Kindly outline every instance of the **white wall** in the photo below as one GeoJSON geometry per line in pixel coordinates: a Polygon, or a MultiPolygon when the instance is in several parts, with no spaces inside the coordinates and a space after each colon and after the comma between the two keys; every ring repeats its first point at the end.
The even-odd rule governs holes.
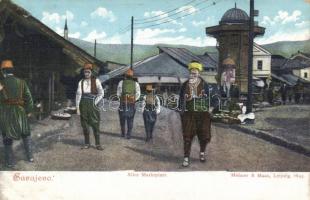
{"type": "Polygon", "coordinates": [[[310,81],[310,67],[307,68],[295,70],[293,70],[293,74],[297,76],[306,80],[310,81]],[[304,76],[305,73],[309,74],[308,75],[308,76],[306,79],[304,76]]]}
{"type": "Polygon", "coordinates": [[[253,75],[257,77],[267,78],[267,77],[271,76],[271,53],[270,53],[266,50],[256,44],[255,44],[253,48],[253,75]],[[261,60],[263,64],[262,69],[260,70],[258,70],[258,61],[261,60]]]}

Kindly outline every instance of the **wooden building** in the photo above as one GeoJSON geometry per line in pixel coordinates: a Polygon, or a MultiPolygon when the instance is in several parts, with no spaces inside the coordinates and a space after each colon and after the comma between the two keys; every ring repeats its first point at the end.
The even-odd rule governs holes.
{"type": "MultiPolygon", "coordinates": [[[[160,93],[166,92],[170,93],[178,94],[180,89],[180,85],[186,81],[189,76],[188,65],[193,59],[202,63],[204,67],[203,71],[201,75],[208,83],[216,83],[215,79],[216,73],[216,62],[211,56],[207,54],[199,56],[195,55],[187,49],[183,48],[178,48],[166,47],[158,46],[159,54],[145,59],[137,62],[133,64],[134,75],[140,84],[143,91],[146,84],[150,83],[154,84],[157,89],[157,92],[160,93]]],[[[114,70],[100,77],[102,82],[108,85],[109,90],[108,94],[112,95],[116,93],[116,89],[118,82],[122,79],[124,74],[129,68],[129,66],[125,66],[114,70]]]]}
{"type": "Polygon", "coordinates": [[[295,86],[298,80],[304,84],[305,85],[310,86],[310,80],[308,80],[302,77],[303,76],[297,76],[300,74],[296,74],[296,71],[301,71],[306,69],[309,68],[309,62],[304,61],[306,60],[300,60],[296,58],[298,57],[292,57],[295,59],[288,58],[278,55],[272,55],[272,66],[271,64],[272,70],[272,81],[276,82],[280,83],[278,84],[285,83],[289,85],[290,86],[295,86]]]}
{"type": "Polygon", "coordinates": [[[19,77],[25,79],[29,85],[35,101],[40,102],[44,104],[44,112],[49,113],[53,108],[55,101],[61,101],[65,99],[64,90],[63,86],[59,81],[61,74],[69,74],[74,75],[86,62],[93,63],[96,67],[100,68],[106,64],[98,60],[83,50],[62,37],[34,17],[28,12],[9,0],[0,0],[0,59],[12,59],[15,66],[15,74],[19,77]]]}
{"type": "Polygon", "coordinates": [[[310,54],[308,53],[306,53],[299,51],[297,53],[292,55],[291,58],[291,59],[299,61],[301,64],[299,66],[295,66],[292,70],[293,70],[293,74],[297,76],[302,79],[309,81],[310,81],[310,54]]]}
{"type": "MultiPolygon", "coordinates": [[[[222,63],[228,57],[232,58],[236,62],[235,77],[235,81],[243,94],[247,92],[248,83],[247,79],[248,75],[248,52],[249,44],[248,46],[249,39],[248,35],[249,31],[249,18],[248,14],[244,11],[240,9],[235,6],[235,8],[229,9],[222,17],[219,23],[219,25],[206,28],[206,34],[215,37],[217,40],[217,48],[219,52],[219,59],[218,76],[221,76],[224,70],[222,63]]],[[[258,26],[255,21],[254,32],[255,36],[263,35],[265,31],[265,28],[258,26]]]]}

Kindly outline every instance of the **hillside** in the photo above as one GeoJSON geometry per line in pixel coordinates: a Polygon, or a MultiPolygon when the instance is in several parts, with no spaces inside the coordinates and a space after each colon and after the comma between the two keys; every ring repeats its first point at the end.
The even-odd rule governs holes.
{"type": "MultiPolygon", "coordinates": [[[[130,44],[97,44],[97,58],[104,61],[112,61],[120,63],[128,64],[130,61],[130,44]]],[[[181,45],[158,44],[156,45],[134,45],[134,62],[145,58],[151,56],[158,54],[158,50],[157,46],[165,46],[174,47],[185,48],[198,55],[207,52],[215,52],[217,51],[214,46],[200,47],[181,45]]],[[[268,50],[273,54],[278,54],[286,57],[290,57],[294,53],[300,50],[304,52],[310,52],[310,40],[305,41],[287,42],[284,41],[265,45],[261,45],[268,50]]],[[[72,38],[69,40],[92,55],[94,54],[94,44],[90,42],[72,38]]]]}
{"type": "Polygon", "coordinates": [[[286,41],[278,42],[270,44],[264,45],[263,46],[273,54],[281,55],[285,57],[289,57],[293,54],[297,52],[298,50],[306,53],[310,53],[310,40],[306,40],[308,41],[286,41]]]}

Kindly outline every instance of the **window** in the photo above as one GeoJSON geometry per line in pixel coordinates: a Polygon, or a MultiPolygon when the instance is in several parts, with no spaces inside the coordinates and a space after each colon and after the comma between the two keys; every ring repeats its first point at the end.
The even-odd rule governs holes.
{"type": "Polygon", "coordinates": [[[258,70],[262,70],[263,68],[263,61],[262,60],[258,60],[257,63],[257,68],[258,70]]]}
{"type": "Polygon", "coordinates": [[[304,72],[304,78],[308,78],[308,73],[306,72],[304,72]]]}

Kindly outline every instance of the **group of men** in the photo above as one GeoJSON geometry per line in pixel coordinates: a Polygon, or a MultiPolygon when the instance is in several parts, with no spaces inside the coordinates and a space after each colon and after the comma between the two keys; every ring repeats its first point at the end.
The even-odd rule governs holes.
{"type": "MultiPolygon", "coordinates": [[[[3,76],[0,81],[0,130],[3,137],[5,160],[6,166],[10,168],[14,167],[12,144],[14,140],[22,139],[24,144],[27,159],[30,163],[34,161],[31,142],[28,118],[31,114],[33,106],[33,100],[29,89],[25,81],[14,76],[14,68],[11,60],[4,60],[1,64],[1,69],[3,76]]],[[[208,98],[209,92],[208,85],[199,75],[202,70],[202,64],[197,61],[193,61],[188,64],[188,68],[190,72],[190,77],[182,86],[179,99],[179,109],[182,123],[184,147],[184,157],[182,165],[186,167],[190,165],[190,153],[193,139],[197,134],[200,144],[200,149],[199,158],[201,162],[206,162],[206,147],[211,139],[211,117],[208,108],[208,98]]],[[[93,65],[89,63],[85,63],[83,71],[83,78],[79,82],[76,94],[76,100],[77,114],[79,115],[84,137],[84,144],[82,149],[90,149],[90,127],[95,137],[95,148],[100,151],[104,149],[100,142],[100,132],[99,128],[100,122],[100,111],[98,104],[104,96],[104,91],[100,81],[93,74],[93,65]]],[[[141,92],[139,83],[134,78],[134,72],[130,68],[125,75],[124,80],[120,81],[117,88],[117,95],[120,101],[119,111],[119,115],[121,131],[121,136],[131,140],[137,101],[140,99],[141,92]]],[[[146,87],[146,95],[142,97],[143,114],[143,118],[145,126],[146,142],[152,140],[157,117],[161,109],[161,103],[152,85],[148,84],[146,87]]]]}
{"type": "MultiPolygon", "coordinates": [[[[120,123],[121,131],[121,136],[130,139],[131,137],[133,126],[134,118],[136,110],[136,102],[140,99],[141,91],[139,83],[134,80],[133,71],[134,70],[130,69],[126,72],[124,80],[120,81],[117,88],[117,95],[120,101],[119,114],[120,123]],[[126,123],[127,125],[127,131],[126,128],[126,123]]],[[[153,136],[154,127],[157,119],[157,116],[160,112],[161,104],[159,99],[157,95],[155,95],[153,87],[150,83],[146,87],[146,95],[142,99],[143,121],[144,119],[146,138],[146,142],[152,140],[153,136]]]]}
{"type": "Polygon", "coordinates": [[[303,96],[304,91],[303,85],[300,80],[297,80],[296,85],[292,87],[293,86],[289,86],[285,83],[282,84],[279,90],[279,91],[281,94],[281,96],[282,104],[286,104],[287,99],[288,97],[288,101],[291,102],[293,101],[293,97],[296,104],[299,104],[300,102],[300,100],[303,96]]]}

